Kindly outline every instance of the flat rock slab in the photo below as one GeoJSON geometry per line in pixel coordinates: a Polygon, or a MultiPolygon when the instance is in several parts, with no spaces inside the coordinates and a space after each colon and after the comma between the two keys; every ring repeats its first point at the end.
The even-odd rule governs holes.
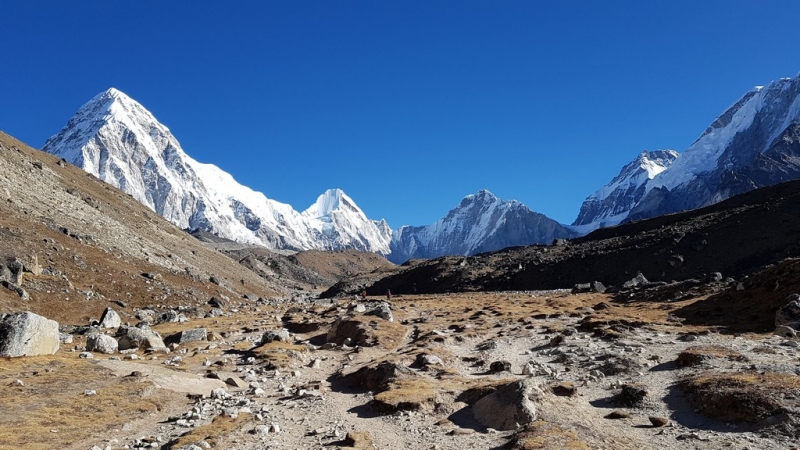
{"type": "Polygon", "coordinates": [[[219,388],[226,388],[227,386],[222,380],[201,377],[197,375],[189,373],[179,372],[166,367],[134,362],[110,360],[99,360],[98,364],[113,371],[116,376],[126,376],[131,374],[132,372],[137,371],[160,388],[182,393],[204,395],[210,395],[212,390],[219,388]]]}

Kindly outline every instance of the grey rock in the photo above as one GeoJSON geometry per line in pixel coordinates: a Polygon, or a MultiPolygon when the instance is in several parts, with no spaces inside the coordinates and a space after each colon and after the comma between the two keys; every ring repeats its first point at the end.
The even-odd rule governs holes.
{"type": "Polygon", "coordinates": [[[635,277],[628,281],[623,284],[623,288],[627,289],[642,286],[647,286],[650,282],[640,271],[635,277]]]}
{"type": "Polygon", "coordinates": [[[421,367],[426,368],[432,366],[437,366],[444,367],[444,362],[439,356],[423,353],[418,355],[417,355],[416,359],[415,364],[421,367]]]}
{"type": "Polygon", "coordinates": [[[376,306],[364,314],[367,315],[374,315],[379,317],[390,322],[394,322],[393,314],[389,304],[385,302],[379,302],[376,306]]]}
{"type": "Polygon", "coordinates": [[[26,301],[30,300],[30,296],[27,291],[25,291],[19,284],[9,281],[2,280],[4,281],[0,281],[0,285],[14,292],[22,299],[26,301]]]}
{"type": "Polygon", "coordinates": [[[142,309],[144,310],[139,310],[135,312],[134,316],[139,320],[143,322],[150,323],[154,323],[155,321],[156,312],[150,309],[142,309]]]}
{"type": "Polygon", "coordinates": [[[159,334],[148,327],[131,327],[123,326],[118,329],[117,334],[119,338],[119,350],[126,350],[134,348],[166,348],[162,338],[159,334]]]}
{"type": "Polygon", "coordinates": [[[773,334],[782,337],[793,338],[797,336],[797,333],[794,327],[783,325],[776,327],[776,328],[773,334]]]}
{"type": "Polygon", "coordinates": [[[775,325],[776,327],[784,325],[794,328],[796,324],[800,323],[800,294],[791,294],[786,300],[784,304],[780,307],[776,313],[775,320],[775,325]]]}
{"type": "Polygon", "coordinates": [[[179,314],[173,310],[169,310],[159,315],[157,319],[157,323],[172,323],[179,322],[179,314]]]}
{"type": "Polygon", "coordinates": [[[60,344],[59,333],[59,326],[57,322],[27,311],[7,315],[0,322],[0,356],[7,357],[46,355],[56,354],[60,344]]]}
{"type": "Polygon", "coordinates": [[[175,341],[181,344],[192,342],[199,342],[207,340],[207,332],[206,328],[198,328],[194,329],[184,330],[177,334],[175,341]]]}
{"type": "Polygon", "coordinates": [[[103,334],[97,334],[91,335],[87,338],[87,351],[94,351],[106,354],[112,354],[116,352],[119,346],[117,340],[110,336],[103,334]]]}
{"type": "Polygon", "coordinates": [[[263,334],[259,344],[264,344],[275,341],[284,342],[290,342],[290,333],[284,329],[279,330],[271,330],[267,331],[263,334]]]}
{"type": "Polygon", "coordinates": [[[228,306],[228,302],[223,299],[216,297],[211,297],[211,298],[208,302],[208,304],[214,308],[224,309],[228,306]]]}
{"type": "Polygon", "coordinates": [[[484,426],[498,430],[513,430],[520,426],[524,426],[536,420],[537,416],[537,409],[536,402],[543,398],[543,392],[535,382],[533,378],[526,378],[502,386],[493,393],[486,396],[477,401],[472,407],[473,416],[484,426]]]}
{"type": "Polygon", "coordinates": [[[120,317],[116,311],[109,307],[106,307],[101,317],[99,327],[104,329],[109,328],[116,328],[120,327],[122,322],[120,317]]]}

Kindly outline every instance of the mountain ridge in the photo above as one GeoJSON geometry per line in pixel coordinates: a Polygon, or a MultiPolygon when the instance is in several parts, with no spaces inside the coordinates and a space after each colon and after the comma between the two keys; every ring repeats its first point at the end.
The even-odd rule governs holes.
{"type": "Polygon", "coordinates": [[[486,191],[467,196],[460,206],[465,208],[467,199],[482,198],[487,210],[456,215],[457,207],[438,223],[419,227],[402,227],[395,232],[385,220],[371,220],[342,189],[329,189],[301,213],[290,205],[278,202],[237,182],[231,175],[212,164],[200,163],[189,156],[168,129],[140,104],[116,88],[110,88],[83,105],[60,132],[46,141],[43,150],[65,159],[128,193],[173,223],[185,229],[207,231],[238,242],[261,245],[278,250],[329,250],[352,249],[388,255],[394,252],[393,261],[402,262],[409,256],[419,256],[420,238],[437,245],[426,245],[425,257],[466,254],[499,249],[509,245],[523,245],[547,242],[574,234],[563,226],[515,201],[501,201],[486,191]],[[441,236],[435,237],[419,235],[424,230],[440,230],[441,236]]]}
{"type": "Polygon", "coordinates": [[[590,210],[592,196],[587,198],[575,222],[579,225],[591,224],[595,227],[648,218],[706,206],[754,189],[773,185],[800,177],[800,75],[793,78],[782,78],[763,86],[757,86],[746,93],[712,122],[696,140],[667,167],[640,186],[634,202],[629,198],[609,204],[602,210],[590,210]],[[615,211],[613,218],[607,211],[615,211]]]}

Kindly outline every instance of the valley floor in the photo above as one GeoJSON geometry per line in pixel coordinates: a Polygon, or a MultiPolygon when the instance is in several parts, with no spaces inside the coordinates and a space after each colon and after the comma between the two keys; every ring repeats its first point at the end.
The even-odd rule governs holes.
{"type": "Polygon", "coordinates": [[[9,359],[0,362],[0,410],[13,413],[0,416],[0,448],[44,448],[92,449],[152,448],[287,449],[361,448],[392,449],[538,448],[647,449],[790,448],[797,435],[795,410],[799,392],[795,384],[798,340],[758,334],[726,335],[708,327],[683,325],[671,312],[703,298],[672,302],[616,302],[604,294],[571,294],[567,291],[543,291],[404,296],[390,300],[393,321],[367,313],[382,299],[307,300],[301,304],[268,300],[227,311],[224,317],[191,318],[186,323],[165,323],[153,328],[164,336],[186,329],[205,327],[214,340],[177,345],[169,354],[102,355],[83,360],[73,348],[85,344],[80,335],[53,356],[9,359]],[[536,422],[518,429],[498,430],[485,427],[473,414],[473,405],[501,385],[517,379],[530,379],[541,389],[535,398],[536,422]],[[264,333],[286,327],[293,331],[289,339],[261,343],[264,333]],[[653,426],[650,417],[663,419],[665,426],[653,426]],[[350,338],[349,345],[325,344],[350,338]],[[339,318],[338,329],[327,333],[339,318]]]}

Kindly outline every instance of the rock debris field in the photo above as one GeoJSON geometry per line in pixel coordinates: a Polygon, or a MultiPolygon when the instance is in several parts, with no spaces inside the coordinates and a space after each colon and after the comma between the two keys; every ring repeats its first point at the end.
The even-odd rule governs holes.
{"type": "MultiPolygon", "coordinates": [[[[385,449],[542,448],[643,449],[793,448],[797,435],[797,404],[800,394],[797,372],[798,341],[789,330],[758,334],[721,334],[714,328],[686,324],[672,313],[703,298],[673,302],[617,301],[607,294],[554,291],[478,293],[360,298],[233,301],[191,308],[109,308],[92,324],[61,324],[57,353],[5,359],[0,367],[0,409],[15,412],[0,416],[0,448],[133,449],[327,449],[338,448],[385,449]]],[[[6,316],[1,323],[20,323],[20,317],[6,316]]],[[[18,333],[5,326],[0,337],[18,333]]]]}

